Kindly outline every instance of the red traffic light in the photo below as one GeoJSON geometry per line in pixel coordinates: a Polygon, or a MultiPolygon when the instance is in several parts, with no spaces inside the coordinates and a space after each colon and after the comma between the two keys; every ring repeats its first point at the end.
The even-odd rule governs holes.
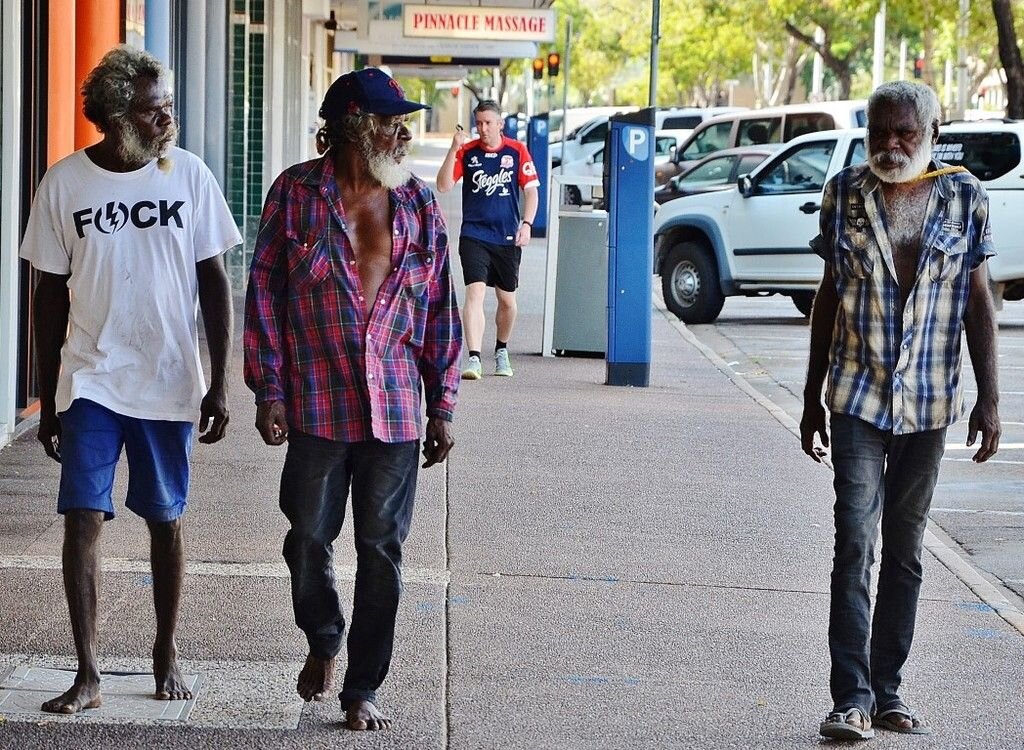
{"type": "Polygon", "coordinates": [[[533,77],[536,80],[542,80],[545,65],[544,60],[540,58],[536,58],[532,61],[533,77]]]}
{"type": "Polygon", "coordinates": [[[551,77],[556,77],[559,75],[560,59],[560,55],[556,52],[551,52],[547,58],[547,65],[548,75],[551,77]]]}

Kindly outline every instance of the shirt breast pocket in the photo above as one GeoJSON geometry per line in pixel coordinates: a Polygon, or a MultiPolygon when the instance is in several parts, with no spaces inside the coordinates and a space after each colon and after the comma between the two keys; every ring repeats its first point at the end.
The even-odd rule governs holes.
{"type": "Polygon", "coordinates": [[[850,279],[867,279],[873,274],[874,262],[871,252],[872,241],[867,231],[849,231],[839,235],[839,259],[838,270],[841,275],[850,279]]]}
{"type": "Polygon", "coordinates": [[[934,242],[928,259],[929,275],[932,282],[952,283],[960,276],[967,258],[967,236],[959,235],[940,235],[934,242]]]}
{"type": "Polygon", "coordinates": [[[332,264],[327,242],[321,237],[303,242],[293,239],[288,239],[288,264],[289,286],[299,293],[306,293],[314,290],[332,275],[332,264]]]}
{"type": "Polygon", "coordinates": [[[430,293],[430,286],[433,280],[433,255],[415,253],[410,255],[406,263],[405,273],[401,286],[401,303],[398,307],[396,325],[400,330],[404,330],[409,341],[417,346],[423,344],[430,293]]]}

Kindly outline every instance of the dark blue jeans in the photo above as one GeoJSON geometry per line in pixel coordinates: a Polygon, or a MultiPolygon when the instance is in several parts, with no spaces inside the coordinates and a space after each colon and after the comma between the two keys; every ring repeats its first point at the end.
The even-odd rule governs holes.
{"type": "Polygon", "coordinates": [[[921,551],[930,505],[944,448],[945,429],[898,436],[852,416],[831,414],[831,450],[835,476],[835,552],[831,584],[829,642],[832,665],[830,683],[835,710],[859,708],[868,715],[885,710],[900,702],[901,671],[909,653],[913,638],[922,572],[921,551]],[[880,518],[881,522],[882,552],[877,595],[872,619],[869,590],[872,565],[880,518]]]}
{"type": "Polygon", "coordinates": [[[402,587],[401,572],[402,545],[408,534],[412,515],[418,467],[418,441],[390,444],[377,441],[342,443],[319,438],[293,430],[289,434],[289,445],[281,479],[280,507],[292,526],[285,538],[283,553],[290,570],[295,623],[306,635],[311,655],[322,659],[333,658],[340,650],[345,624],[335,584],[332,546],[342,527],[350,486],[357,565],[351,621],[347,642],[348,662],[340,698],[343,708],[357,700],[376,701],[376,692],[388,673],[392,653],[396,615],[402,587]]]}

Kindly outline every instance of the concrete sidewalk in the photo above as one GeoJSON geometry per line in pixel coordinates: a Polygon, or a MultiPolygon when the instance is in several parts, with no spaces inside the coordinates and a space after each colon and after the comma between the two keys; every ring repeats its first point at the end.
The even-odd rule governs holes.
{"type": "MultiPolygon", "coordinates": [[[[292,620],[287,574],[279,552],[286,525],[275,504],[284,450],[264,447],[252,427],[254,412],[236,351],[230,436],[216,446],[198,445],[186,535],[190,562],[179,640],[185,671],[199,679],[195,705],[174,707],[175,716],[139,718],[157,702],[131,694],[153,689],[146,675],[101,709],[70,718],[22,711],[48,697],[10,676],[0,692],[0,748],[90,747],[519,749],[804,748],[818,746],[817,725],[829,707],[826,630],[831,542],[831,473],[803,456],[792,434],[655,309],[653,385],[648,389],[606,388],[602,360],[540,357],[543,240],[525,252],[520,322],[512,349],[516,376],[463,383],[456,423],[456,448],[446,467],[421,472],[393,669],[381,693],[382,706],[397,720],[392,732],[358,735],[340,728],[337,703],[303,704],[293,685],[306,651],[292,620]]],[[[906,671],[906,699],[924,712],[936,733],[908,739],[880,732],[875,745],[896,748],[1018,748],[1024,746],[1024,638],[929,553],[915,649],[906,671]]],[[[74,665],[73,649],[59,570],[62,526],[53,511],[59,469],[27,434],[0,454],[0,676],[38,674],[74,665]]],[[[153,627],[147,537],[143,523],[124,511],[105,528],[101,655],[104,672],[146,673],[153,627]]],[[[346,612],[351,595],[351,537],[346,529],[337,546],[346,612]]]]}

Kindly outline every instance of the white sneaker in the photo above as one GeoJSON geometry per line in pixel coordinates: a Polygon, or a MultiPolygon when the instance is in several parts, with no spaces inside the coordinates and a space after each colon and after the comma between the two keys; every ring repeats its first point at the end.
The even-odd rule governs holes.
{"type": "Polygon", "coordinates": [[[476,356],[470,356],[467,363],[467,367],[463,370],[461,375],[462,379],[471,380],[479,380],[482,376],[482,366],[480,358],[476,356]]]}
{"type": "Polygon", "coordinates": [[[508,351],[505,347],[495,351],[495,376],[512,377],[513,372],[508,351]]]}

